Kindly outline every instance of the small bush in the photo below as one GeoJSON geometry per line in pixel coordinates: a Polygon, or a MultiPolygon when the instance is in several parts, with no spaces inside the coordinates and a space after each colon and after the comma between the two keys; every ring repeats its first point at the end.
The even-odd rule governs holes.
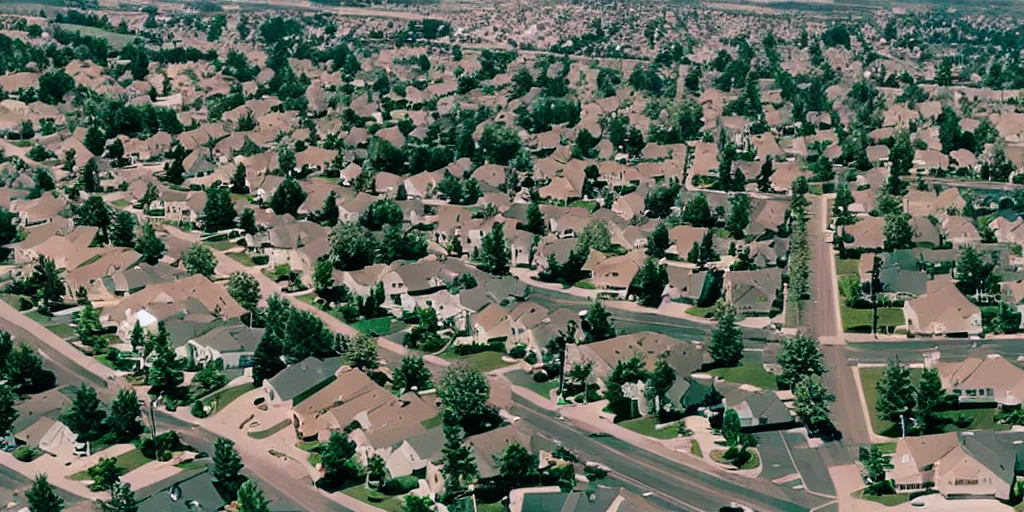
{"type": "Polygon", "coordinates": [[[263,265],[269,263],[269,256],[264,254],[259,254],[257,255],[253,255],[251,258],[254,264],[259,265],[263,265]]]}
{"type": "Polygon", "coordinates": [[[12,455],[18,460],[22,462],[29,462],[37,458],[43,454],[43,452],[37,448],[34,448],[24,445],[17,448],[12,455]]]}
{"type": "Polygon", "coordinates": [[[525,345],[520,344],[515,346],[510,350],[509,349],[508,355],[516,359],[522,359],[526,356],[527,350],[525,345]]]}
{"type": "Polygon", "coordinates": [[[190,411],[193,416],[197,418],[204,418],[208,416],[205,409],[204,405],[201,400],[196,400],[193,404],[190,411]]]}
{"type": "Polygon", "coordinates": [[[404,495],[411,491],[416,489],[419,485],[417,477],[410,475],[387,480],[381,488],[380,491],[385,494],[391,496],[404,495]]]}
{"type": "Polygon", "coordinates": [[[502,342],[496,342],[498,343],[478,344],[462,344],[454,346],[452,349],[456,355],[462,356],[475,354],[489,351],[500,352],[504,352],[504,347],[502,342]]]}
{"type": "Polygon", "coordinates": [[[527,353],[524,359],[525,362],[532,365],[537,363],[538,362],[538,358],[537,354],[533,351],[531,349],[531,351],[527,353]]]}
{"type": "Polygon", "coordinates": [[[550,379],[546,372],[542,371],[538,371],[533,374],[533,380],[538,383],[543,383],[549,381],[550,379]]]}

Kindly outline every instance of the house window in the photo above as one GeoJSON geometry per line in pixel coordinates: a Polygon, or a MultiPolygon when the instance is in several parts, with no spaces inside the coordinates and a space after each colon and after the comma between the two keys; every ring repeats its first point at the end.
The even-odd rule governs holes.
{"type": "Polygon", "coordinates": [[[986,391],[986,396],[990,396],[988,397],[994,396],[994,392],[992,388],[987,388],[986,391]]]}
{"type": "Polygon", "coordinates": [[[961,397],[963,393],[962,390],[958,389],[954,389],[953,392],[954,395],[959,397],[960,395],[961,397]]]}
{"type": "Polygon", "coordinates": [[[966,392],[968,397],[975,397],[976,395],[976,390],[972,389],[968,389],[966,392]]]}
{"type": "Polygon", "coordinates": [[[964,485],[978,485],[978,478],[956,478],[953,484],[959,486],[964,485]]]}
{"type": "Polygon", "coordinates": [[[392,301],[394,305],[401,305],[401,295],[399,294],[392,294],[391,297],[392,301]]]}

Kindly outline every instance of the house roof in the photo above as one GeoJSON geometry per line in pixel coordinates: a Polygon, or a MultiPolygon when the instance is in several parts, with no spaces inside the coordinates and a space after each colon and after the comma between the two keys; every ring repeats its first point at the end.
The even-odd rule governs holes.
{"type": "Polygon", "coordinates": [[[222,353],[241,352],[253,352],[263,334],[264,329],[258,328],[251,329],[244,325],[230,325],[215,328],[194,340],[197,344],[209,347],[222,353]]]}
{"type": "Polygon", "coordinates": [[[218,510],[226,504],[213,484],[213,478],[211,472],[202,472],[187,479],[175,483],[140,502],[138,512],[164,512],[191,511],[197,508],[190,503],[199,503],[201,510],[218,510]]]}
{"type": "Polygon", "coordinates": [[[291,365],[267,381],[275,390],[279,400],[288,401],[328,379],[333,378],[336,371],[341,365],[341,358],[332,358],[321,360],[314,357],[310,357],[291,365]]]}
{"type": "Polygon", "coordinates": [[[619,336],[591,344],[570,346],[567,353],[567,361],[572,362],[583,360],[589,360],[595,362],[595,375],[603,379],[609,375],[616,362],[630,357],[635,353],[640,353],[646,362],[648,369],[653,369],[656,358],[667,351],[669,364],[681,375],[688,375],[699,369],[704,361],[704,353],[690,342],[682,341],[660,333],[644,331],[619,336]]]}

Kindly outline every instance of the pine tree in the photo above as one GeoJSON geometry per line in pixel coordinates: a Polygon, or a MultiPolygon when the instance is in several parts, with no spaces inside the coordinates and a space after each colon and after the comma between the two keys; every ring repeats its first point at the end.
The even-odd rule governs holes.
{"type": "Polygon", "coordinates": [[[664,223],[659,223],[648,237],[646,252],[647,255],[653,258],[660,258],[664,257],[667,250],[671,245],[668,228],[664,223]]]}
{"type": "Polygon", "coordinates": [[[207,232],[213,232],[233,228],[237,214],[228,189],[221,187],[211,187],[206,189],[206,203],[203,209],[203,219],[204,227],[207,232]]]}
{"type": "Polygon", "coordinates": [[[249,186],[247,185],[246,168],[243,163],[239,162],[235,170],[232,175],[230,183],[230,192],[234,194],[244,195],[250,192],[249,186]]]}
{"type": "Polygon", "coordinates": [[[818,431],[825,426],[831,424],[830,415],[830,404],[835,401],[835,396],[828,391],[819,375],[805,375],[794,385],[794,410],[812,432],[818,431]]]}
{"type": "Polygon", "coordinates": [[[99,186],[98,167],[95,158],[90,158],[82,170],[79,180],[79,184],[82,190],[88,193],[94,193],[99,191],[99,186]]]}
{"type": "Polygon", "coordinates": [[[890,360],[876,386],[877,394],[876,409],[879,415],[891,422],[899,423],[901,415],[905,414],[912,410],[915,404],[915,392],[911,381],[909,368],[904,365],[900,364],[898,360],[890,360]]]}
{"type": "Polygon", "coordinates": [[[46,474],[39,474],[35,478],[31,487],[25,494],[31,512],[61,512],[64,508],[64,499],[57,494],[52,484],[50,484],[46,474]]]}
{"type": "Polygon", "coordinates": [[[19,413],[15,407],[17,396],[8,384],[2,383],[0,386],[0,438],[10,432],[14,422],[18,418],[19,413]]]}
{"type": "Polygon", "coordinates": [[[151,224],[147,222],[142,225],[141,235],[138,238],[135,245],[135,250],[141,254],[144,261],[150,264],[156,264],[163,255],[166,250],[166,245],[156,234],[155,230],[151,224]]]}
{"type": "Polygon", "coordinates": [[[237,495],[237,512],[269,512],[269,503],[262,490],[256,482],[252,480],[246,480],[239,488],[237,495]]]}
{"type": "Polygon", "coordinates": [[[83,383],[76,391],[70,407],[62,416],[62,421],[77,437],[80,442],[87,442],[96,441],[104,434],[103,423],[106,413],[100,408],[101,403],[94,388],[83,383]]]}
{"type": "Polygon", "coordinates": [[[118,442],[129,442],[137,438],[143,432],[143,426],[140,421],[141,411],[138,397],[135,391],[130,389],[121,389],[111,404],[109,413],[106,419],[107,428],[115,437],[118,442]]]}
{"type": "Polygon", "coordinates": [[[126,482],[118,482],[110,488],[111,499],[107,501],[99,501],[98,506],[101,512],[137,512],[139,508],[135,494],[132,490],[130,484],[126,482]]]}
{"type": "Polygon", "coordinates": [[[280,339],[266,331],[258,344],[254,352],[252,361],[253,365],[253,369],[252,373],[255,385],[259,386],[262,385],[263,381],[276,375],[287,366],[282,359],[283,355],[283,348],[280,339]]]}
{"type": "Polygon", "coordinates": [[[446,423],[443,427],[445,443],[442,449],[442,465],[441,472],[445,480],[445,487],[447,494],[452,495],[464,490],[466,486],[478,477],[479,473],[472,449],[464,443],[465,433],[459,425],[450,425],[446,423]]]}
{"type": "Polygon", "coordinates": [[[406,355],[402,359],[398,367],[394,372],[392,384],[393,389],[403,393],[412,389],[421,390],[429,389],[432,386],[431,381],[432,376],[428,368],[426,367],[422,356],[416,355],[406,355]]]}
{"type": "Polygon", "coordinates": [[[245,479],[240,473],[244,465],[234,446],[234,442],[225,438],[218,438],[214,445],[213,464],[212,473],[218,490],[226,500],[239,495],[240,488],[245,479]]]}
{"type": "Polygon", "coordinates": [[[509,274],[511,255],[508,242],[504,235],[503,228],[503,224],[496,222],[492,226],[491,231],[483,237],[480,248],[480,256],[482,267],[489,273],[500,276],[509,274]]]}
{"type": "Polygon", "coordinates": [[[743,356],[742,352],[744,345],[741,331],[736,324],[736,318],[737,312],[735,307],[728,303],[720,302],[716,307],[715,316],[717,324],[710,336],[710,342],[708,346],[708,350],[716,365],[723,367],[733,367],[738,365],[743,356]]]}
{"type": "Polygon", "coordinates": [[[945,404],[946,393],[944,389],[937,369],[932,368],[923,370],[917,389],[917,407],[916,416],[919,423],[926,431],[936,426],[937,414],[945,404]]]}
{"type": "Polygon", "coordinates": [[[539,207],[536,203],[530,203],[527,208],[526,217],[525,230],[535,234],[543,236],[546,232],[546,224],[544,216],[539,207]]]}
{"type": "Polygon", "coordinates": [[[586,343],[591,343],[601,341],[612,338],[616,336],[616,330],[614,322],[611,319],[611,315],[599,300],[595,300],[590,305],[586,315],[582,323],[586,343]]]}
{"type": "Polygon", "coordinates": [[[178,366],[176,354],[170,344],[169,335],[162,321],[159,326],[157,335],[151,341],[155,355],[148,368],[147,383],[151,386],[150,395],[160,395],[170,392],[182,384],[184,380],[183,372],[178,366]]]}
{"type": "Polygon", "coordinates": [[[136,218],[132,213],[125,211],[120,211],[116,215],[111,235],[111,241],[115,247],[132,247],[135,242],[135,234],[136,218]]]}

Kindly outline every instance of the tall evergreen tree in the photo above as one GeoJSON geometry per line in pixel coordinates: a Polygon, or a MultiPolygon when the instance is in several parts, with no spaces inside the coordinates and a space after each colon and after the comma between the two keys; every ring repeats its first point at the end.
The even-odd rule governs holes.
{"type": "Polygon", "coordinates": [[[918,386],[916,399],[917,405],[916,417],[920,426],[928,431],[937,426],[938,414],[945,404],[946,393],[944,389],[937,369],[932,368],[923,370],[918,386]]]}
{"type": "Polygon", "coordinates": [[[235,221],[237,214],[228,189],[221,187],[209,187],[206,191],[206,203],[203,209],[203,219],[204,227],[207,232],[214,232],[235,227],[235,221]]]}
{"type": "Polygon", "coordinates": [[[611,315],[599,300],[594,300],[588,308],[587,313],[582,323],[586,343],[591,343],[601,341],[612,338],[617,335],[615,325],[611,318],[611,315]]]}
{"type": "Polygon", "coordinates": [[[133,247],[135,240],[135,235],[136,217],[132,213],[125,211],[121,211],[116,214],[111,236],[111,241],[115,247],[133,247]]]}
{"type": "Polygon", "coordinates": [[[218,490],[225,499],[229,500],[238,496],[240,488],[245,481],[245,477],[240,473],[244,466],[240,456],[235,449],[234,441],[224,438],[218,438],[215,443],[214,448],[212,473],[218,490]]]}
{"type": "Polygon", "coordinates": [[[142,225],[141,234],[138,238],[135,245],[135,250],[141,254],[145,262],[151,264],[156,264],[163,255],[166,250],[166,245],[156,234],[155,230],[151,223],[147,222],[142,225]]]}
{"type": "Polygon", "coordinates": [[[151,341],[154,355],[148,369],[147,382],[151,387],[150,395],[161,395],[172,391],[183,383],[184,375],[178,364],[176,355],[170,343],[169,335],[164,324],[160,322],[158,332],[151,341]]]}
{"type": "Polygon", "coordinates": [[[481,266],[489,273],[500,276],[509,274],[511,254],[508,242],[503,231],[503,224],[496,222],[492,226],[491,231],[483,237],[480,248],[480,256],[481,266]]]}
{"type": "Polygon", "coordinates": [[[130,484],[126,482],[119,482],[112,485],[110,489],[111,498],[107,501],[97,501],[98,507],[101,512],[138,512],[139,508],[135,494],[132,490],[130,484]]]}
{"type": "Polygon", "coordinates": [[[118,442],[129,442],[137,438],[143,432],[143,426],[140,421],[141,411],[138,397],[135,391],[130,389],[121,389],[111,404],[109,413],[106,419],[106,425],[108,429],[115,437],[118,442]]]}
{"type": "Polygon", "coordinates": [[[732,367],[738,365],[743,356],[742,352],[744,345],[741,329],[736,325],[736,308],[730,304],[722,302],[716,306],[715,317],[717,321],[717,325],[711,333],[708,350],[716,365],[727,367],[732,367]]]}
{"type": "Polygon", "coordinates": [[[61,512],[64,508],[65,501],[56,492],[54,487],[49,482],[46,474],[39,474],[35,478],[31,487],[25,494],[31,512],[61,512]]]}
{"type": "Polygon", "coordinates": [[[889,360],[881,378],[876,385],[877,394],[876,409],[879,415],[887,420],[899,424],[901,415],[909,413],[915,406],[915,392],[911,380],[909,368],[896,360],[889,360]]]}
{"type": "Polygon", "coordinates": [[[252,480],[246,480],[240,487],[237,494],[237,512],[269,512],[269,503],[262,490],[256,482],[252,480]]]}
{"type": "Polygon", "coordinates": [[[235,170],[232,175],[230,182],[230,189],[231,193],[240,195],[249,193],[250,189],[247,183],[246,172],[246,168],[243,163],[239,162],[235,170]]]}
{"type": "Polygon", "coordinates": [[[89,442],[98,440],[104,433],[103,421],[107,414],[100,408],[101,403],[94,388],[83,383],[76,391],[70,407],[62,416],[62,422],[73,432],[77,435],[77,439],[82,442],[89,442]]]}
{"type": "Polygon", "coordinates": [[[442,425],[445,441],[442,451],[442,465],[441,472],[445,480],[445,488],[448,495],[456,494],[464,489],[478,477],[479,473],[472,448],[464,443],[465,435],[463,429],[456,424],[446,424],[442,425]]]}

